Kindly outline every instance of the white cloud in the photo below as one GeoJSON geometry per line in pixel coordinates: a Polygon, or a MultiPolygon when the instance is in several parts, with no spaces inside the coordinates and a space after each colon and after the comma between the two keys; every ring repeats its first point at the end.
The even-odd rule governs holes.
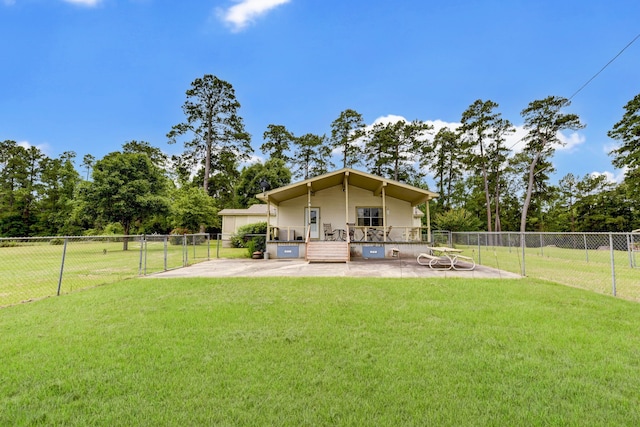
{"type": "Polygon", "coordinates": [[[622,169],[622,170],[615,172],[606,171],[602,172],[593,172],[589,174],[593,177],[605,176],[609,183],[619,184],[623,182],[627,168],[622,169]]]}
{"type": "Polygon", "coordinates": [[[234,31],[240,31],[245,28],[248,24],[254,21],[258,17],[265,14],[276,7],[290,2],[292,0],[235,0],[237,4],[223,10],[219,10],[218,13],[222,20],[230,24],[234,31]]]}
{"type": "MultiPolygon", "coordinates": [[[[43,144],[35,145],[36,148],[40,150],[43,154],[49,155],[50,147],[47,143],[43,144]]],[[[17,145],[22,147],[27,150],[34,146],[34,145],[27,141],[17,141],[17,145]]]]}
{"type": "Polygon", "coordinates": [[[64,2],[82,6],[92,7],[96,6],[102,2],[102,0],[63,0],[64,2]]]}
{"type": "Polygon", "coordinates": [[[586,140],[586,136],[582,135],[577,132],[573,132],[567,136],[561,133],[558,134],[558,139],[565,145],[556,147],[558,150],[567,151],[572,151],[576,146],[583,144],[586,140]]]}

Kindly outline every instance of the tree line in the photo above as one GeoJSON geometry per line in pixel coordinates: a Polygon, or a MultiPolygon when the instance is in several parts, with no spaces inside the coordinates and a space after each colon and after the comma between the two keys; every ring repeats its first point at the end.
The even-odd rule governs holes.
{"type": "Polygon", "coordinates": [[[611,152],[613,165],[626,171],[623,183],[610,183],[604,176],[567,174],[554,186],[548,176],[554,171],[552,160],[555,149],[561,145],[560,132],[584,127],[579,117],[566,111],[571,105],[566,98],[552,96],[531,102],[521,113],[526,132],[523,149],[516,153],[506,142],[515,129],[512,123],[501,115],[498,104],[490,100],[476,100],[461,114],[460,127],[434,130],[432,125],[420,120],[379,123],[367,127],[360,113],[347,108],[331,123],[327,134],[294,134],[281,124],[268,124],[260,149],[267,160],[248,163],[253,153],[250,135],[246,131],[232,84],[208,74],[192,82],[183,105],[184,121],[171,127],[166,142],[183,146],[183,153],[169,157],[161,149],[145,141],[126,141],[121,149],[96,160],[91,154],[85,155],[76,170],[76,153],[67,151],[52,160],[36,147],[26,147],[10,140],[0,142],[0,237],[126,233],[219,232],[221,208],[244,208],[259,202],[254,196],[264,190],[289,184],[294,179],[306,179],[335,170],[334,158],[340,159],[339,167],[355,168],[426,189],[426,175],[431,174],[440,197],[430,203],[436,228],[466,231],[626,231],[640,227],[638,183],[640,178],[640,94],[626,104],[624,115],[607,134],[621,144],[611,152]]]}

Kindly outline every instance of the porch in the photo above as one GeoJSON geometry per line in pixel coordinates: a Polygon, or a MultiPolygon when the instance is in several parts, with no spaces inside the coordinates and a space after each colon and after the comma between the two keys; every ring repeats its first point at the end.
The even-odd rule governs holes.
{"type": "Polygon", "coordinates": [[[426,238],[427,234],[422,234],[421,230],[415,230],[415,227],[406,227],[406,230],[395,230],[398,236],[402,236],[401,240],[394,240],[391,232],[371,233],[369,227],[356,227],[354,241],[347,231],[344,235],[344,239],[340,237],[326,240],[322,239],[311,239],[295,232],[293,228],[272,236],[266,243],[267,257],[273,259],[304,259],[311,262],[348,262],[355,258],[368,259],[392,259],[400,256],[416,258],[418,254],[426,251],[431,242],[426,238]],[[290,236],[295,238],[282,240],[279,236],[290,236]]]}

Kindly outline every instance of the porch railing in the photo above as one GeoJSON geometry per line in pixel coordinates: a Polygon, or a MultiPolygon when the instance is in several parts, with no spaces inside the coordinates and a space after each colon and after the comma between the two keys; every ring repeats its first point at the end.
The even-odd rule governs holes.
{"type": "MultiPolygon", "coordinates": [[[[351,226],[354,230],[351,236],[349,232],[349,225],[345,225],[344,228],[336,227],[343,231],[336,235],[344,236],[339,239],[353,243],[364,242],[368,243],[385,242],[396,242],[419,243],[431,242],[432,238],[428,234],[428,227],[422,227],[393,226],[383,227],[359,226],[351,226]]],[[[271,232],[269,237],[269,241],[280,241],[291,242],[296,241],[303,242],[310,238],[310,228],[303,225],[294,225],[292,226],[274,226],[270,227],[271,232]]],[[[319,230],[319,239],[324,240],[323,230],[319,230]]]]}

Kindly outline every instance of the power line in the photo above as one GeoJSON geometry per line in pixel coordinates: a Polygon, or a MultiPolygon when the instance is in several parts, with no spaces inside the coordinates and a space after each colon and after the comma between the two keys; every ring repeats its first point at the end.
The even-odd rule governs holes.
{"type": "Polygon", "coordinates": [[[640,38],[640,34],[639,34],[621,50],[605,65],[594,75],[576,91],[567,99],[570,101],[581,91],[589,84],[613,62],[629,47],[639,38],[640,38]]]}
{"type": "MultiPolygon", "coordinates": [[[[612,63],[628,48],[637,40],[640,38],[640,34],[638,34],[622,49],[608,62],[596,73],[577,90],[567,99],[567,103],[569,102],[580,92],[588,85],[600,74],[612,63]]],[[[523,141],[520,139],[510,147],[510,150],[514,148],[518,144],[523,141]]]]}

